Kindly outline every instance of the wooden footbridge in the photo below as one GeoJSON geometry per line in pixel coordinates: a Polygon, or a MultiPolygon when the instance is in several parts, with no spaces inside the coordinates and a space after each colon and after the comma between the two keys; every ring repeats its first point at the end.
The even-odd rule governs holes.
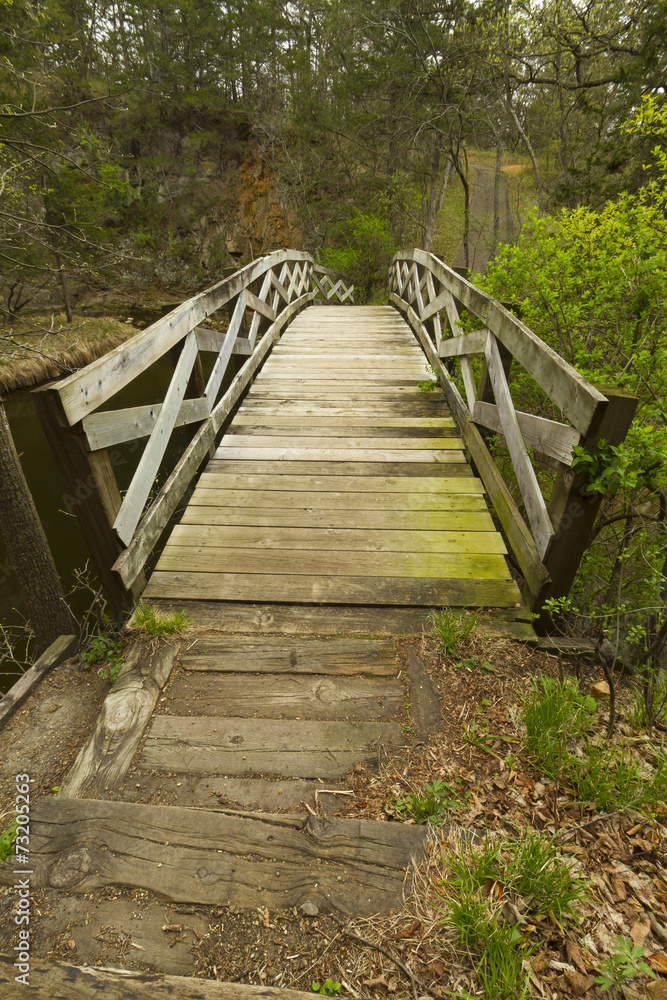
{"type": "MultiPolygon", "coordinates": [[[[334,817],[342,796],[353,791],[347,775],[408,754],[413,743],[423,744],[438,717],[437,690],[425,674],[416,643],[429,608],[486,608],[483,627],[531,639],[531,615],[549,595],[567,594],[599,502],[571,467],[574,445],[623,440],[635,401],[589,384],[506,309],[429,254],[416,250],[391,262],[388,306],[355,307],[350,281],[314,265],[308,254],[283,250],[262,258],[188,302],[83,371],[34,393],[37,407],[61,468],[69,505],[78,515],[109,602],[119,615],[142,595],[165,608],[184,608],[195,626],[183,642],[135,643],[86,746],[57,795],[37,801],[31,818],[33,883],[58,906],[87,893],[87,913],[69,927],[77,962],[119,965],[131,960],[171,973],[180,968],[164,941],[163,925],[179,925],[178,906],[329,910],[348,916],[367,915],[400,905],[407,869],[424,851],[423,827],[334,817]],[[161,401],[126,407],[121,391],[166,354],[173,359],[174,375],[161,401]],[[512,373],[519,367],[534,380],[545,403],[541,416],[516,411],[512,396],[512,373]],[[144,890],[153,901],[128,933],[122,903],[100,892],[110,886],[144,890]],[[86,931],[87,922],[124,927],[138,953],[97,944],[86,931]],[[551,497],[545,500],[532,455],[553,471],[551,497]],[[187,435],[184,452],[167,467],[169,440],[187,435]],[[122,494],[116,476],[132,455],[136,469],[122,494]],[[506,448],[490,447],[489,434],[502,436],[506,448]]],[[[47,996],[66,973],[53,967],[47,996]]],[[[116,995],[100,973],[95,988],[116,995]]],[[[173,996],[195,996],[183,982],[173,996]]]]}

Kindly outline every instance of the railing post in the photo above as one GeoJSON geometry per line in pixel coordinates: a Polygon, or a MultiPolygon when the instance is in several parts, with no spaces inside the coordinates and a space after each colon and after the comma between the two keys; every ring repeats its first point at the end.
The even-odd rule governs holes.
{"type": "Polygon", "coordinates": [[[118,575],[110,568],[125,548],[112,530],[111,523],[120,504],[120,497],[110,458],[105,450],[90,454],[85,451],[83,440],[75,428],[68,427],[54,383],[33,391],[33,401],[40,421],[53,452],[64,485],[63,505],[76,512],[86,543],[105,595],[115,618],[120,619],[124,613],[131,611],[134,601],[133,593],[125,589],[118,575]]]}
{"type": "MultiPolygon", "coordinates": [[[[544,631],[551,623],[550,615],[542,609],[547,599],[566,596],[569,592],[588,542],[602,499],[601,495],[588,489],[589,478],[582,473],[576,474],[570,467],[562,466],[555,483],[548,510],[556,534],[543,562],[551,580],[533,607],[533,611],[542,613],[535,626],[538,631],[544,631]]],[[[593,427],[583,441],[584,446],[591,449],[602,439],[613,445],[618,445],[624,440],[631,425],[639,400],[623,390],[602,386],[595,386],[608,398],[609,402],[597,427],[593,427]]]]}

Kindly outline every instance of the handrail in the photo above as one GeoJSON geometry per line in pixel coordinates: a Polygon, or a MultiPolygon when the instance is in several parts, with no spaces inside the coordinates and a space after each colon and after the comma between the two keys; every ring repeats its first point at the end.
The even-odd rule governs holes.
{"type": "Polygon", "coordinates": [[[539,611],[547,597],[567,595],[586,544],[601,499],[589,491],[585,478],[572,472],[572,449],[580,443],[590,448],[603,438],[613,445],[622,442],[632,421],[638,400],[619,390],[593,386],[499,302],[479,289],[431,254],[417,249],[395,255],[389,269],[389,299],[413,328],[433,368],[498,517],[525,583],[524,594],[532,608],[539,611]],[[519,363],[570,423],[563,423],[515,410],[509,386],[512,360],[519,363]],[[504,435],[525,512],[524,519],[487,446],[482,432],[488,430],[504,435]],[[547,456],[558,472],[549,502],[544,497],[527,448],[547,456]],[[460,307],[481,321],[482,328],[464,335],[460,321],[460,307]],[[478,385],[471,358],[477,354],[484,358],[478,385]],[[452,374],[457,363],[465,400],[452,374]]]}
{"type": "Polygon", "coordinates": [[[311,254],[282,249],[258,259],[212,287],[186,301],[146,329],[71,376],[35,391],[34,398],[39,417],[52,447],[66,488],[65,504],[77,514],[106,595],[117,616],[132,606],[132,595],[143,590],[143,567],[194,475],[214,445],[217,434],[285,326],[305,306],[317,300],[353,302],[353,287],[348,278],[314,264],[311,254]],[[176,358],[174,375],[161,403],[108,411],[99,409],[167,353],[176,358]],[[200,425],[155,499],[149,498],[174,428],[188,424],[200,425]],[[115,446],[148,438],[125,496],[120,495],[113,464],[123,460],[115,446]],[[207,328],[204,321],[223,306],[228,306],[230,320],[225,330],[207,328]],[[221,387],[232,355],[248,357],[222,396],[221,387]],[[204,379],[200,352],[211,352],[217,356],[208,379],[204,379]]]}

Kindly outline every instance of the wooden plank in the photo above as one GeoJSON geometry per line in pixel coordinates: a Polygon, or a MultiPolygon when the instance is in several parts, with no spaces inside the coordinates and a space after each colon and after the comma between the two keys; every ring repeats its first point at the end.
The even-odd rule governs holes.
{"type": "Polygon", "coordinates": [[[599,420],[606,407],[606,398],[527,327],[498,302],[447,267],[433,255],[420,250],[414,250],[411,257],[431,270],[435,276],[469,311],[478,316],[506,347],[577,429],[584,434],[599,420]]]}
{"type": "Polygon", "coordinates": [[[224,462],[229,460],[252,461],[333,462],[346,463],[350,461],[369,463],[391,463],[395,462],[465,464],[465,454],[455,445],[454,449],[391,448],[377,449],[357,447],[345,448],[328,447],[324,445],[317,447],[238,447],[231,441],[216,451],[216,460],[224,462]]]}
{"type": "MultiPolygon", "coordinates": [[[[90,414],[83,419],[82,424],[87,449],[91,451],[111,447],[115,445],[151,435],[163,405],[159,403],[153,405],[133,407],[114,411],[103,411],[90,414]]],[[[178,427],[205,420],[208,416],[208,404],[205,398],[183,399],[173,427],[178,427]]]]}
{"type": "Polygon", "coordinates": [[[41,655],[37,660],[19,679],[0,700],[0,729],[48,674],[74,653],[77,645],[77,637],[73,635],[63,635],[54,641],[41,655]]]}
{"type": "MultiPolygon", "coordinates": [[[[376,412],[372,415],[363,416],[356,412],[352,414],[341,416],[331,416],[327,414],[312,416],[306,428],[298,415],[290,416],[280,412],[275,413],[264,425],[279,428],[287,427],[304,428],[304,434],[309,429],[321,427],[346,427],[363,425],[370,428],[402,428],[414,433],[416,429],[441,430],[457,429],[455,422],[450,416],[423,417],[406,415],[398,417],[385,416],[376,412]]],[[[236,414],[228,432],[234,433],[237,428],[262,426],[261,414],[254,414],[244,408],[236,414]]]]}
{"type": "Polygon", "coordinates": [[[353,476],[390,476],[421,477],[430,475],[436,477],[451,477],[460,476],[464,478],[473,477],[468,463],[451,461],[431,462],[415,461],[411,459],[389,462],[352,460],[345,462],[254,459],[250,460],[230,458],[221,463],[228,474],[298,474],[319,476],[324,475],[343,475],[346,471],[353,476]]]}
{"type": "Polygon", "coordinates": [[[212,573],[222,570],[227,573],[294,575],[387,577],[481,579],[509,579],[509,571],[502,555],[483,553],[466,554],[454,552],[355,551],[328,549],[263,549],[259,560],[254,548],[177,545],[167,544],[157,564],[157,571],[172,571],[212,573]]]}
{"type": "MultiPolygon", "coordinates": [[[[227,602],[179,599],[177,603],[170,599],[158,600],[158,608],[166,611],[183,610],[198,629],[210,629],[222,634],[232,633],[229,641],[234,642],[240,638],[236,633],[257,633],[257,641],[268,641],[267,632],[278,641],[293,643],[302,640],[305,635],[315,635],[319,644],[325,636],[345,637],[344,641],[350,641],[349,636],[376,637],[393,637],[413,634],[420,635],[427,624],[427,609],[419,607],[396,607],[319,605],[231,601],[227,602]]],[[[522,612],[513,608],[505,614],[519,616],[522,612]]]]}
{"type": "Polygon", "coordinates": [[[481,330],[464,335],[456,336],[442,341],[438,354],[442,358],[459,357],[474,354],[483,354],[488,337],[488,330],[481,330]]]}
{"type": "MultiPolygon", "coordinates": [[[[463,446],[462,439],[453,436],[443,437],[401,437],[395,436],[388,439],[369,436],[359,437],[340,437],[339,434],[318,434],[319,442],[303,441],[302,445],[305,450],[331,451],[333,453],[340,449],[365,451],[376,450],[381,452],[389,447],[390,450],[461,450],[463,446]]],[[[242,449],[279,450],[293,448],[294,442],[301,442],[301,436],[283,434],[265,435],[257,434],[249,435],[240,432],[223,437],[216,455],[224,459],[228,449],[242,449]]]]}
{"type": "Polygon", "coordinates": [[[260,726],[253,719],[237,718],[155,716],[138,761],[138,766],[149,769],[231,775],[250,772],[267,775],[313,778],[339,777],[360,762],[378,760],[377,746],[380,742],[386,747],[402,745],[403,739],[400,725],[384,722],[354,722],[319,720],[263,719],[260,726]]]}
{"type": "Polygon", "coordinates": [[[72,768],[60,788],[59,795],[66,798],[79,798],[87,794],[102,794],[107,790],[118,787],[126,775],[152,713],[160,693],[167,681],[181,643],[162,640],[157,648],[136,645],[130,653],[116,682],[106,697],[92,734],[81,750],[72,768]]]}
{"type": "Polygon", "coordinates": [[[402,605],[432,607],[453,606],[476,607],[506,607],[521,603],[521,595],[514,581],[467,579],[448,579],[321,576],[273,575],[246,573],[215,573],[154,571],[145,592],[147,598],[175,598],[179,600],[258,601],[292,601],[327,604],[402,605]]]}
{"type": "Polygon", "coordinates": [[[482,497],[477,494],[463,494],[443,495],[431,492],[412,493],[357,493],[349,491],[320,491],[314,492],[282,490],[267,491],[221,490],[205,486],[198,486],[191,501],[192,506],[227,505],[239,507],[270,507],[330,509],[390,510],[463,511],[473,510],[486,511],[486,506],[482,497]]]}
{"type": "Polygon", "coordinates": [[[115,560],[112,568],[127,586],[137,579],[150,553],[162,533],[190,482],[214,442],[217,433],[256,371],[280,330],[299,309],[305,304],[304,300],[296,300],[266,332],[253,355],[236,376],[206,423],[199,428],[178,463],[144,516],[130,544],[115,560]]]}
{"type": "MultiPolygon", "coordinates": [[[[413,861],[422,862],[428,830],[405,824],[311,816],[296,828],[266,814],[258,819],[226,814],[220,811],[95,800],[71,801],[43,798],[34,805],[31,816],[31,884],[34,889],[50,886],[81,895],[105,886],[124,885],[153,892],[175,902],[218,906],[231,905],[251,909],[266,905],[272,910],[301,906],[308,899],[324,910],[334,910],[346,915],[368,915],[401,905],[405,876],[413,861]]],[[[301,726],[344,727],[341,723],[302,723],[301,726]]],[[[391,726],[371,723],[381,738],[391,726]]],[[[204,720],[182,720],[199,724],[204,720]]]]}
{"type": "Polygon", "coordinates": [[[308,675],[392,677],[396,675],[396,643],[392,640],[347,638],[325,639],[306,639],[299,637],[287,641],[283,638],[238,636],[226,639],[213,635],[199,638],[188,644],[181,656],[182,666],[189,671],[211,671],[230,673],[271,673],[308,675]]]}
{"type": "Polygon", "coordinates": [[[457,511],[444,510],[428,511],[385,509],[350,509],[343,505],[341,510],[288,507],[232,507],[225,505],[223,496],[215,506],[189,505],[182,519],[182,524],[252,526],[256,528],[287,527],[299,527],[333,529],[386,529],[422,531],[494,531],[494,525],[490,515],[481,504],[476,511],[465,510],[457,511]]]}
{"type": "Polygon", "coordinates": [[[263,435],[273,438],[289,435],[290,440],[297,440],[301,438],[326,437],[334,438],[343,435],[350,435],[356,438],[383,438],[386,445],[386,439],[395,439],[401,437],[420,438],[425,440],[444,437],[452,438],[457,436],[459,430],[453,426],[417,426],[387,427],[377,426],[377,421],[363,424],[350,417],[346,422],[335,425],[327,423],[326,418],[312,421],[308,425],[296,419],[291,423],[283,422],[274,426],[260,421],[241,423],[235,418],[232,424],[225,430],[225,436],[234,440],[236,435],[263,435]]]}
{"type": "Polygon", "coordinates": [[[128,545],[141,518],[142,512],[164,455],[171,433],[180,409],[197,354],[196,334],[192,330],[187,337],[173,376],[154,426],[131,482],[125,495],[120,509],[113,524],[113,528],[121,540],[128,545]]]}
{"type": "Polygon", "coordinates": [[[276,318],[276,313],[262,298],[257,296],[248,289],[246,289],[245,292],[246,303],[251,309],[273,322],[276,318]]]}
{"type": "Polygon", "coordinates": [[[420,477],[332,475],[313,476],[303,475],[225,475],[226,464],[213,460],[198,481],[198,487],[269,492],[274,491],[338,492],[373,493],[405,493],[474,494],[481,495],[484,491],[481,481],[473,476],[452,478],[426,476],[420,477]]]}
{"type": "Polygon", "coordinates": [[[275,527],[262,529],[255,526],[206,526],[190,523],[175,526],[168,542],[169,547],[200,545],[204,546],[267,549],[285,549],[350,550],[358,552],[428,552],[469,554],[474,553],[496,554],[507,552],[497,531],[437,531],[394,529],[383,530],[363,528],[303,528],[275,527]]]}
{"type": "Polygon", "coordinates": [[[525,445],[495,339],[489,334],[485,354],[488,371],[498,408],[498,412],[515,473],[539,556],[543,557],[549,546],[554,533],[543,495],[525,445]]]}
{"type": "MultiPolygon", "coordinates": [[[[567,465],[571,465],[573,448],[582,442],[582,436],[577,430],[564,424],[520,411],[515,411],[522,437],[526,445],[567,465]]],[[[502,425],[497,406],[490,403],[477,401],[472,415],[476,423],[502,434],[502,425]]]]}
{"type": "Polygon", "coordinates": [[[15,955],[10,956],[0,955],[0,985],[4,1000],[61,1000],[88,1000],[92,997],[98,997],[102,1000],[118,1000],[122,997],[140,997],[144,1000],[163,1000],[168,997],[172,1000],[305,1000],[312,999],[312,993],[266,986],[256,986],[175,975],[165,975],[160,972],[135,971],[113,968],[78,966],[62,961],[42,958],[32,954],[30,960],[30,986],[15,980],[18,970],[14,967],[15,955]]]}
{"type": "MultiPolygon", "coordinates": [[[[198,348],[201,351],[218,354],[224,342],[227,330],[221,331],[198,326],[195,331],[197,335],[198,348]]],[[[250,340],[243,337],[237,336],[232,352],[233,355],[243,355],[248,356],[252,354],[254,344],[250,340]]]]}
{"type": "Polygon", "coordinates": [[[209,412],[212,411],[232,353],[233,347],[242,326],[246,304],[245,290],[242,290],[238,297],[221,347],[208,380],[204,394],[207,400],[209,412]]]}
{"type": "Polygon", "coordinates": [[[304,385],[300,385],[285,389],[256,385],[248,393],[249,400],[259,401],[272,399],[279,400],[284,399],[291,400],[295,398],[305,401],[310,400],[325,400],[329,399],[334,402],[365,403],[370,401],[421,400],[424,395],[419,389],[404,385],[386,388],[379,386],[373,386],[354,388],[333,387],[329,388],[304,385]]]}
{"type": "Polygon", "coordinates": [[[236,717],[270,719],[294,718],[306,720],[389,720],[401,712],[406,699],[401,682],[387,678],[281,674],[208,675],[181,675],[172,681],[166,703],[162,707],[168,709],[170,715],[195,716],[236,717]]]}

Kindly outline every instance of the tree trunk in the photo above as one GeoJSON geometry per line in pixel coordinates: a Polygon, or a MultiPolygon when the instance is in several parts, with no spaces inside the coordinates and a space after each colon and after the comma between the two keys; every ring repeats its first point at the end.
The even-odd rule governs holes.
{"type": "Polygon", "coordinates": [[[28,620],[34,631],[40,653],[61,635],[71,633],[73,624],[72,617],[65,603],[62,587],[48,543],[22,470],[2,401],[0,399],[0,530],[25,603],[28,620]]]}
{"type": "Polygon", "coordinates": [[[57,252],[55,256],[66,315],[68,324],[72,324],[73,316],[71,298],[64,265],[59,254],[57,252]]]}
{"type": "Polygon", "coordinates": [[[440,169],[442,138],[436,136],[432,165],[423,245],[423,249],[428,252],[432,251],[433,237],[438,215],[442,207],[443,201],[451,170],[451,158],[447,155],[444,174],[441,181],[440,176],[440,169]]]}
{"type": "Polygon", "coordinates": [[[499,240],[500,224],[500,197],[502,181],[502,154],[503,150],[502,141],[498,134],[496,137],[496,154],[494,179],[493,236],[492,248],[490,258],[493,259],[497,252],[499,240]]]}
{"type": "Polygon", "coordinates": [[[518,117],[514,109],[510,105],[509,110],[521,137],[525,144],[533,166],[537,190],[538,210],[538,215],[542,216],[544,212],[544,208],[541,176],[536,156],[529,138],[521,125],[518,117]]]}

